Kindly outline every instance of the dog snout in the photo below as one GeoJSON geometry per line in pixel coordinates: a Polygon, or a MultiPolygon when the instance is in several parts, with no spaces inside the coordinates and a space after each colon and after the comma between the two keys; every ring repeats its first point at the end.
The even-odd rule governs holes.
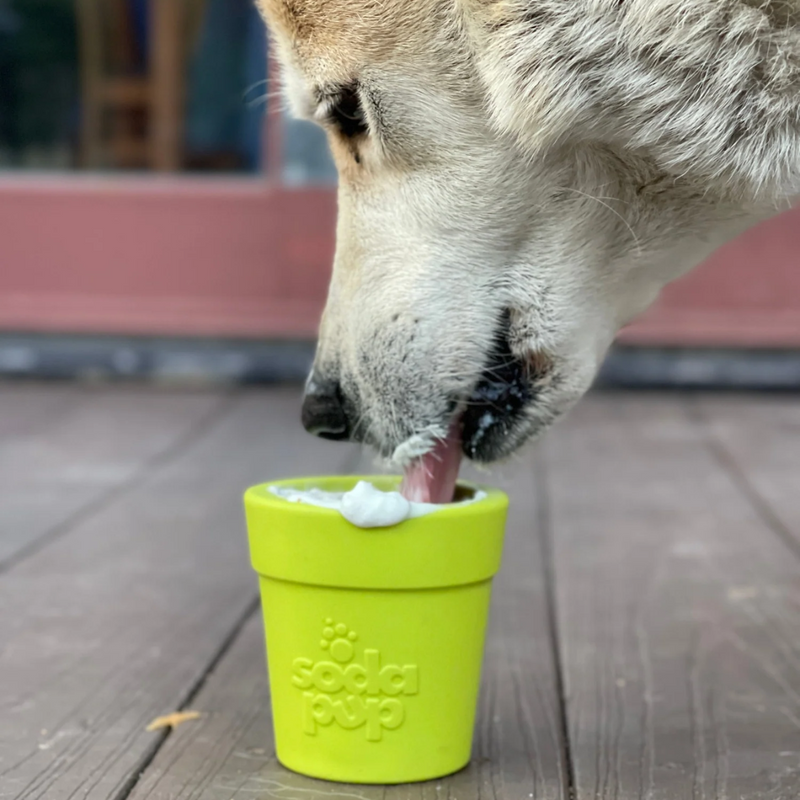
{"type": "Polygon", "coordinates": [[[312,379],[307,386],[302,406],[301,420],[306,431],[321,438],[332,440],[346,440],[350,438],[352,432],[346,409],[340,384],[335,381],[317,381],[312,379]]]}

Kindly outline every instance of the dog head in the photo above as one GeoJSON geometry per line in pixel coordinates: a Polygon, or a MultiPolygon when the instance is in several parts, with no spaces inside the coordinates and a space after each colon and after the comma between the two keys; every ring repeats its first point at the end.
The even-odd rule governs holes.
{"type": "MultiPolygon", "coordinates": [[[[650,304],[665,283],[686,271],[761,214],[734,164],[709,158],[732,125],[730,108],[708,108],[713,120],[674,117],[694,96],[675,71],[690,70],[692,57],[707,73],[706,52],[692,56],[689,7],[708,4],[658,0],[686,23],[677,46],[687,63],[669,66],[660,55],[669,20],[652,18],[653,0],[570,0],[260,0],[282,64],[285,92],[295,113],[325,127],[340,176],[336,257],[314,368],[307,387],[304,416],[307,429],[330,438],[353,438],[373,444],[382,454],[404,462],[426,452],[456,428],[465,455],[483,463],[502,458],[547,427],[586,391],[618,329],[650,304]],[[705,127],[714,140],[693,142],[687,132],[705,127]],[[671,133],[655,125],[660,107],[674,129],[671,133]],[[653,112],[636,108],[647,100],[653,112]]],[[[763,152],[751,160],[755,169],[769,158],[763,152]]],[[[730,2],[756,16],[762,12],[743,3],[730,2]]]]}

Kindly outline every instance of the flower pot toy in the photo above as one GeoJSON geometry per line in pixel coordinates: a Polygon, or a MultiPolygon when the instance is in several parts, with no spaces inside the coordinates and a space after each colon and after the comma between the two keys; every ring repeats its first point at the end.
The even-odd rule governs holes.
{"type": "MultiPolygon", "coordinates": [[[[468,504],[454,504],[388,528],[362,530],[345,520],[338,511],[286,500],[270,491],[271,486],[345,492],[364,479],[384,490],[397,489],[398,478],[330,477],[282,481],[253,487],[244,496],[252,564],[260,580],[277,756],[288,769],[313,777],[342,782],[388,784],[422,781],[448,775],[466,766],[470,756],[492,580],[500,565],[508,497],[498,490],[481,488],[486,497],[468,504]]],[[[468,493],[476,488],[460,484],[459,492],[468,493]]]]}

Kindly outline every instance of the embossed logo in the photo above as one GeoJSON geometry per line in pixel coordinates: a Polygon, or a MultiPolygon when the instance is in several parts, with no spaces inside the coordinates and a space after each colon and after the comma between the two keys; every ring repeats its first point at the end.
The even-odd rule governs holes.
{"type": "Polygon", "coordinates": [[[363,649],[363,662],[355,658],[358,635],[343,623],[335,624],[333,619],[325,619],[320,648],[331,657],[322,661],[301,657],[294,659],[292,684],[303,692],[304,701],[303,722],[305,734],[316,735],[319,727],[337,724],[348,731],[364,727],[367,741],[381,741],[384,730],[394,730],[402,726],[405,717],[403,697],[418,694],[418,666],[412,665],[383,664],[382,654],[376,649],[363,649]]]}

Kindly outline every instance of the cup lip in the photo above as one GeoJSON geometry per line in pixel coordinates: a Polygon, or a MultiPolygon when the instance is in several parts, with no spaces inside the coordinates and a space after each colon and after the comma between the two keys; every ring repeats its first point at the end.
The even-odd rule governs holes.
{"type": "Polygon", "coordinates": [[[358,480],[371,480],[382,488],[396,488],[400,479],[396,476],[339,476],[286,479],[261,484],[247,490],[244,499],[252,566],[262,578],[277,579],[306,585],[365,590],[410,590],[437,589],[474,584],[492,579],[500,567],[505,523],[509,501],[502,490],[487,488],[486,499],[466,505],[457,505],[382,528],[363,528],[353,525],[338,510],[291,502],[270,492],[272,486],[290,486],[343,491],[352,488],[358,480]]]}
{"type": "MultiPolygon", "coordinates": [[[[313,505],[292,502],[270,491],[271,487],[281,488],[318,489],[329,491],[348,491],[337,486],[348,485],[352,488],[360,481],[367,481],[380,488],[399,487],[402,477],[395,475],[330,475],[326,476],[308,476],[267,481],[249,488],[246,493],[247,502],[300,516],[343,519],[339,510],[313,505]]],[[[446,519],[472,518],[497,511],[507,506],[508,500],[507,494],[500,489],[459,479],[457,486],[463,489],[483,492],[486,496],[472,503],[457,503],[447,504],[433,513],[407,520],[391,527],[405,526],[446,519]]]]}

